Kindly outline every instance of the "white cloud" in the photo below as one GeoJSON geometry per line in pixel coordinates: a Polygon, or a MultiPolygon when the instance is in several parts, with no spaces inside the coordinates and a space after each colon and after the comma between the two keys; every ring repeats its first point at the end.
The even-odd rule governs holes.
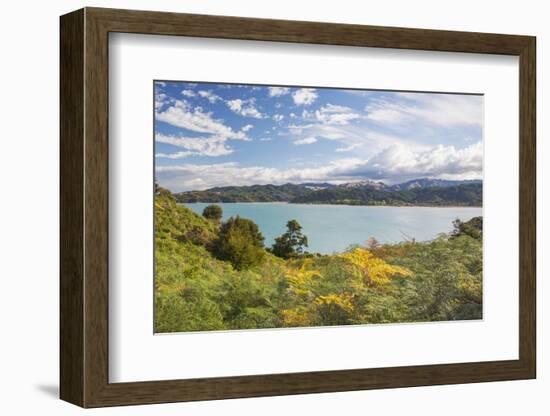
{"type": "Polygon", "coordinates": [[[157,153],[155,157],[164,158],[176,159],[194,155],[197,156],[203,156],[216,157],[230,154],[234,151],[227,146],[224,138],[216,137],[209,137],[203,138],[166,135],[157,133],[154,140],[158,143],[166,143],[186,150],[170,154],[164,153],[157,153]]]}
{"type": "Polygon", "coordinates": [[[318,141],[317,140],[315,137],[314,137],[312,136],[301,139],[293,141],[294,145],[303,145],[312,144],[318,141]]]}
{"type": "Polygon", "coordinates": [[[231,110],[238,113],[239,112],[241,111],[243,103],[243,100],[239,99],[236,99],[232,100],[228,100],[226,103],[231,110]]]}
{"type": "MultiPolygon", "coordinates": [[[[351,146],[359,151],[362,157],[369,157],[389,146],[395,144],[407,143],[407,145],[416,148],[421,146],[414,139],[409,137],[403,138],[375,130],[364,123],[345,123],[341,120],[336,123],[329,124],[318,120],[308,120],[307,124],[291,124],[286,127],[289,134],[298,138],[305,136],[312,136],[329,140],[338,141],[341,149],[351,146]]],[[[338,115],[347,113],[325,113],[329,116],[333,114],[338,115]]]]}
{"type": "Polygon", "coordinates": [[[302,88],[294,92],[292,96],[295,104],[300,105],[309,105],[313,103],[318,97],[315,89],[309,88],[302,88]]]}
{"type": "Polygon", "coordinates": [[[160,110],[166,102],[168,100],[168,96],[164,93],[159,93],[155,94],[155,111],[160,110]]]}
{"type": "Polygon", "coordinates": [[[259,112],[256,108],[254,104],[254,100],[233,99],[226,101],[227,106],[234,112],[241,115],[245,117],[250,117],[260,119],[265,116],[259,112]]]}
{"type": "Polygon", "coordinates": [[[339,152],[348,152],[353,150],[357,148],[362,146],[361,142],[344,147],[338,148],[334,151],[339,152]]]}
{"type": "Polygon", "coordinates": [[[326,125],[313,125],[313,131],[318,135],[324,138],[331,140],[344,140],[344,139],[348,140],[349,138],[347,131],[341,128],[336,126],[326,125]]]}
{"type": "Polygon", "coordinates": [[[208,133],[220,137],[239,140],[249,140],[243,131],[236,132],[229,126],[224,125],[222,121],[213,119],[212,113],[205,113],[200,107],[192,108],[186,101],[180,100],[173,100],[167,108],[162,111],[158,110],[156,113],[156,119],[165,122],[174,126],[200,133],[208,133]]]}
{"type": "Polygon", "coordinates": [[[445,127],[468,125],[482,126],[483,120],[483,96],[451,94],[405,93],[398,93],[393,100],[384,99],[375,101],[364,108],[367,113],[367,119],[381,123],[407,123],[414,124],[425,123],[445,127]]]}
{"type": "Polygon", "coordinates": [[[268,141],[272,141],[272,138],[260,138],[259,140],[264,142],[268,141]]]}
{"type": "Polygon", "coordinates": [[[369,107],[366,109],[368,112],[367,118],[374,121],[382,123],[393,123],[400,122],[409,117],[402,111],[390,108],[383,108],[369,107]]]}
{"type": "Polygon", "coordinates": [[[330,103],[320,108],[322,109],[315,111],[315,115],[317,120],[324,124],[346,125],[352,120],[361,118],[361,115],[358,114],[353,110],[351,108],[337,105],[330,104],[330,103]]]}
{"type": "MultiPolygon", "coordinates": [[[[206,189],[217,186],[227,186],[232,185],[236,186],[258,184],[272,184],[295,183],[332,180],[338,182],[337,178],[341,177],[340,173],[345,172],[361,164],[361,159],[341,159],[318,167],[281,169],[257,166],[240,166],[237,162],[203,165],[187,164],[156,167],[156,174],[160,184],[174,191],[206,189]]],[[[348,179],[344,176],[344,181],[348,179]]]]}
{"type": "Polygon", "coordinates": [[[246,125],[240,129],[242,130],[240,131],[247,132],[253,128],[254,126],[250,124],[248,124],[246,125]]]}
{"type": "Polygon", "coordinates": [[[284,87],[268,87],[269,95],[271,97],[277,97],[285,95],[289,93],[290,92],[290,88],[284,87]]]}
{"type": "Polygon", "coordinates": [[[343,183],[363,179],[376,179],[394,183],[421,177],[431,177],[451,179],[480,179],[482,166],[482,146],[479,142],[463,149],[457,149],[452,146],[437,146],[421,151],[411,150],[405,146],[393,145],[369,159],[355,158],[342,158],[318,166],[282,169],[259,166],[240,166],[237,162],[205,165],[186,164],[173,166],[157,166],[156,171],[161,184],[175,191],[210,188],[215,186],[263,184],[273,184],[311,182],[343,183]]]}
{"type": "Polygon", "coordinates": [[[181,94],[187,97],[195,97],[196,95],[196,93],[192,90],[189,89],[185,89],[181,91],[181,94]]]}
{"type": "Polygon", "coordinates": [[[169,153],[156,153],[154,157],[159,158],[178,159],[183,158],[193,155],[197,154],[191,151],[179,151],[181,152],[169,153]]]}
{"type": "Polygon", "coordinates": [[[212,104],[216,103],[217,101],[221,100],[221,97],[215,94],[211,91],[200,90],[199,92],[198,90],[198,95],[204,98],[208,99],[208,101],[212,104]]]}
{"type": "Polygon", "coordinates": [[[338,105],[334,105],[330,103],[327,103],[326,105],[322,107],[322,111],[325,113],[344,113],[353,112],[353,111],[350,107],[338,105]]]}
{"type": "Polygon", "coordinates": [[[274,116],[272,117],[274,121],[279,122],[283,120],[284,119],[284,115],[280,114],[274,114],[276,115],[272,115],[274,116]]]}
{"type": "Polygon", "coordinates": [[[483,147],[481,141],[462,149],[457,149],[453,146],[447,146],[439,145],[423,149],[413,149],[404,145],[395,144],[378,153],[357,170],[356,174],[375,179],[402,180],[423,177],[435,177],[451,179],[462,179],[481,178],[483,158],[483,147]]]}

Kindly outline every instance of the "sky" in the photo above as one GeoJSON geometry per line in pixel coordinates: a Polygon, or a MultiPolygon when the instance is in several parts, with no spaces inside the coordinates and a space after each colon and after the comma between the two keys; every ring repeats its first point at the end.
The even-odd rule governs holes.
{"type": "Polygon", "coordinates": [[[163,81],[154,81],[155,105],[155,173],[158,184],[175,192],[206,189],[218,186],[230,186],[316,182],[343,183],[371,180],[392,184],[423,177],[460,180],[482,178],[482,160],[483,96],[475,95],[271,86],[163,81]]]}

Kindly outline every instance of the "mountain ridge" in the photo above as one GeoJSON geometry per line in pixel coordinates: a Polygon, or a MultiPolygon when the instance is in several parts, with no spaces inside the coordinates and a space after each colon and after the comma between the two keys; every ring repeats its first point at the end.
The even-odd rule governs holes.
{"type": "Polygon", "coordinates": [[[180,203],[204,202],[209,203],[254,202],[277,202],[323,204],[364,205],[419,206],[481,206],[482,200],[482,180],[462,180],[458,181],[426,178],[420,178],[411,180],[398,184],[390,185],[370,180],[338,184],[308,182],[297,184],[288,183],[281,185],[257,185],[214,187],[201,191],[187,191],[174,194],[176,199],[180,203]]]}

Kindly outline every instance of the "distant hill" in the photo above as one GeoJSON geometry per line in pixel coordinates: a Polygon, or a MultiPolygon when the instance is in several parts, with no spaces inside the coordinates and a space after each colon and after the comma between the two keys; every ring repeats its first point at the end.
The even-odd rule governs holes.
{"type": "Polygon", "coordinates": [[[175,194],[176,200],[181,203],[188,202],[290,202],[295,198],[304,196],[318,189],[326,189],[332,185],[323,186],[323,184],[295,184],[273,185],[234,186],[222,187],[217,187],[202,191],[192,191],[179,193],[175,194]]]}
{"type": "Polygon", "coordinates": [[[217,187],[202,191],[189,191],[175,194],[176,201],[182,203],[205,202],[209,203],[224,202],[278,202],[324,204],[370,205],[417,206],[482,206],[482,182],[478,180],[466,181],[457,181],[421,178],[394,185],[387,185],[383,183],[368,180],[337,185],[326,183],[308,183],[296,184],[217,187]]]}
{"type": "Polygon", "coordinates": [[[406,190],[418,188],[441,187],[447,187],[468,184],[480,184],[483,182],[480,180],[464,180],[460,181],[452,180],[437,179],[423,178],[412,180],[402,183],[390,186],[389,188],[393,190],[406,190]]]}

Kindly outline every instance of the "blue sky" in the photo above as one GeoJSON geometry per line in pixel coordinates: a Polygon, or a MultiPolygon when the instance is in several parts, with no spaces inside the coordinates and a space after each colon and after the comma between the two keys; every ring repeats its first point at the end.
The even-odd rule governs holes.
{"type": "Polygon", "coordinates": [[[482,152],[483,96],[467,95],[289,87],[275,87],[251,85],[155,81],[155,143],[156,179],[159,184],[173,191],[200,190],[217,186],[314,182],[346,183],[369,179],[392,183],[423,177],[454,179],[480,179],[482,175],[482,152]]]}

